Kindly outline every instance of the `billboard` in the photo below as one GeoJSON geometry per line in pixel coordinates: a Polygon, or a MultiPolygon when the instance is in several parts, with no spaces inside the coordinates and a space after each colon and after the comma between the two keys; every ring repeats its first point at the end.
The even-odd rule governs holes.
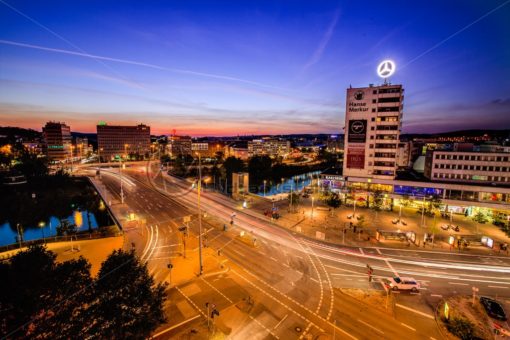
{"type": "Polygon", "coordinates": [[[349,120],[349,124],[348,125],[349,128],[348,133],[348,142],[351,143],[364,143],[366,142],[367,120],[359,119],[355,119],[357,120],[349,120]]]}
{"type": "Polygon", "coordinates": [[[348,148],[347,153],[347,162],[346,167],[352,169],[364,169],[365,155],[365,149],[363,148],[348,148]]]}

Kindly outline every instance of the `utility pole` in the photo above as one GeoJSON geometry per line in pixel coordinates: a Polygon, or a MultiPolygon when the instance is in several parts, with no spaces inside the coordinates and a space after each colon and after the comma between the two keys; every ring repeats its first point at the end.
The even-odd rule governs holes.
{"type": "Polygon", "coordinates": [[[202,224],[201,207],[200,203],[201,189],[202,174],[201,167],[201,158],[200,153],[198,153],[199,163],[199,179],[197,189],[198,187],[197,194],[198,218],[199,220],[199,275],[202,275],[203,271],[202,252],[202,224]]]}

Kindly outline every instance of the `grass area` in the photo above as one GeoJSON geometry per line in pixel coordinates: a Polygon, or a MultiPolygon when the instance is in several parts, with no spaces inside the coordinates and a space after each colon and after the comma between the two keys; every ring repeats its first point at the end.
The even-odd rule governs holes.
{"type": "Polygon", "coordinates": [[[445,319],[445,312],[444,303],[441,304],[439,312],[441,321],[440,326],[442,329],[444,334],[448,334],[448,338],[451,339],[492,339],[493,335],[491,327],[492,322],[491,322],[479,300],[476,298],[473,306],[472,302],[472,298],[468,296],[456,296],[445,300],[449,308],[449,319],[445,319]]]}

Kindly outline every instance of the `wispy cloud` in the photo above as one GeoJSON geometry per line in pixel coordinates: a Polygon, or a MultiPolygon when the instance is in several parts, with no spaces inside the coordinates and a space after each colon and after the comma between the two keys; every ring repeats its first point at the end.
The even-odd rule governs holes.
{"type": "Polygon", "coordinates": [[[45,51],[50,52],[70,55],[88,58],[96,60],[100,60],[113,62],[132,65],[170,72],[213,79],[231,81],[256,86],[267,88],[282,89],[275,86],[245,79],[229,76],[209,73],[199,72],[191,70],[172,68],[170,68],[154,64],[125,59],[108,57],[73,51],[30,44],[7,40],[0,40],[0,44],[20,47],[45,51]]]}
{"type": "Polygon", "coordinates": [[[320,61],[325,50],[332,36],[340,15],[340,11],[338,8],[335,12],[331,21],[320,42],[318,46],[315,50],[311,57],[303,67],[303,71],[304,71],[313,65],[320,61]]]}

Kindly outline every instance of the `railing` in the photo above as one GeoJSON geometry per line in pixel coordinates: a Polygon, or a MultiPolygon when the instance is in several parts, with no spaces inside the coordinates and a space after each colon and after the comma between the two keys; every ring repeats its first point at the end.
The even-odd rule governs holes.
{"type": "Polygon", "coordinates": [[[122,236],[122,231],[109,231],[107,227],[102,228],[102,230],[93,232],[93,233],[84,232],[71,235],[58,236],[46,237],[43,239],[32,240],[15,243],[3,246],[0,246],[0,261],[5,260],[10,257],[6,255],[1,253],[8,251],[30,246],[30,245],[63,242],[91,239],[98,239],[108,237],[122,236]]]}

